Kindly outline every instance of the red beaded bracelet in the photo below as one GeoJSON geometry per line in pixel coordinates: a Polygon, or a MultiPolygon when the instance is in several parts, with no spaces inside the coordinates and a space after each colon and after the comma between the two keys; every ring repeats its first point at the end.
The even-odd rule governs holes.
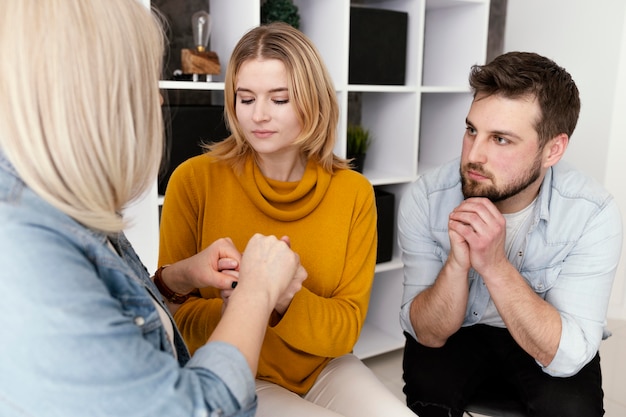
{"type": "Polygon", "coordinates": [[[185,295],[177,293],[171,290],[164,282],[161,275],[163,269],[170,265],[165,265],[158,268],[154,276],[154,282],[157,288],[163,297],[169,302],[175,304],[181,304],[185,302],[190,296],[190,294],[185,294],[185,295]]]}

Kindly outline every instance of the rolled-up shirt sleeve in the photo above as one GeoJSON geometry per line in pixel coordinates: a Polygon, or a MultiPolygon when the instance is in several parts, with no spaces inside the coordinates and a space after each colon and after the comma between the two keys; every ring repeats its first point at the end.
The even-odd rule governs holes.
{"type": "Polygon", "coordinates": [[[412,300],[421,292],[433,285],[446,260],[449,249],[449,242],[447,232],[447,220],[449,211],[453,208],[457,201],[442,202],[444,207],[439,207],[443,220],[433,217],[429,210],[433,209],[429,203],[430,194],[422,178],[408,188],[400,201],[398,216],[398,243],[401,250],[404,269],[403,292],[400,315],[400,322],[402,329],[417,339],[410,318],[410,309],[412,300]],[[440,227],[437,222],[444,222],[440,227]]]}
{"type": "Polygon", "coordinates": [[[200,382],[203,386],[203,392],[211,392],[215,395],[207,396],[205,401],[215,401],[211,404],[210,409],[222,411],[223,415],[234,415],[242,409],[249,410],[256,405],[255,381],[247,362],[245,358],[237,348],[227,343],[221,342],[211,342],[198,349],[185,367],[200,376],[200,382]]]}
{"type": "Polygon", "coordinates": [[[601,211],[588,220],[579,238],[562,263],[560,274],[553,287],[548,290],[544,298],[560,312],[562,326],[560,344],[554,359],[543,371],[550,375],[560,377],[567,377],[575,374],[597,354],[606,324],[606,316],[613,283],[621,252],[622,238],[621,216],[615,202],[612,198],[601,211]]]}

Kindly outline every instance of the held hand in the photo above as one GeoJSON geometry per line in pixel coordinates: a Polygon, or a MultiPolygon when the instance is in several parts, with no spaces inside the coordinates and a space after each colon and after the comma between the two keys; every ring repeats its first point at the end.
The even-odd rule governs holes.
{"type": "Polygon", "coordinates": [[[241,255],[229,238],[223,238],[217,240],[208,247],[197,254],[171,265],[163,270],[163,277],[167,284],[172,290],[181,294],[185,294],[197,288],[212,287],[220,289],[227,289],[232,288],[232,283],[237,280],[237,275],[230,272],[238,270],[241,255]]]}
{"type": "Polygon", "coordinates": [[[284,315],[296,293],[302,288],[302,284],[304,280],[308,277],[307,271],[300,265],[297,271],[286,290],[281,294],[276,305],[275,309],[281,316],[284,315]]]}
{"type": "Polygon", "coordinates": [[[272,306],[276,306],[281,294],[285,293],[289,287],[294,286],[293,282],[298,280],[303,281],[306,273],[300,264],[299,256],[289,248],[288,239],[278,239],[274,236],[264,236],[256,233],[250,240],[243,254],[240,265],[238,283],[235,293],[242,291],[251,291],[255,293],[266,292],[270,298],[272,306]]]}
{"type": "MultiPolygon", "coordinates": [[[[275,309],[281,316],[284,315],[296,293],[302,288],[302,283],[308,276],[308,274],[304,267],[300,266],[296,274],[287,288],[281,295],[276,305],[275,309]]],[[[283,236],[280,240],[284,241],[290,247],[291,243],[289,237],[283,236]]]]}
{"type": "Polygon", "coordinates": [[[221,290],[220,293],[223,302],[222,309],[222,314],[228,304],[228,301],[238,283],[237,278],[238,280],[239,272],[236,270],[230,270],[226,269],[222,272],[229,275],[235,278],[231,284],[231,288],[221,290]]]}
{"type": "Polygon", "coordinates": [[[455,256],[462,251],[461,239],[466,243],[470,262],[472,267],[483,276],[486,269],[499,266],[502,262],[508,262],[504,249],[504,245],[506,234],[506,220],[492,202],[485,198],[468,198],[450,213],[449,225],[451,240],[455,256]],[[460,239],[456,239],[457,235],[460,239]]]}
{"type": "Polygon", "coordinates": [[[449,218],[449,228],[448,232],[450,243],[450,251],[446,262],[454,271],[458,271],[464,275],[466,275],[471,266],[469,248],[468,244],[464,238],[455,230],[458,226],[457,222],[449,218]]]}

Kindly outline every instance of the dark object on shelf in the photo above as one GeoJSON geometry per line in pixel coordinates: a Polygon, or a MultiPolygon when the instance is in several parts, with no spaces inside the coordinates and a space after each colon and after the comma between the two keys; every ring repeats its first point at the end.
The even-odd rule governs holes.
{"type": "Polygon", "coordinates": [[[408,13],[381,9],[352,6],[350,10],[349,84],[392,85],[404,85],[406,72],[407,30],[408,13]]]}
{"type": "Polygon", "coordinates": [[[378,235],[378,243],[376,263],[387,262],[392,259],[395,222],[395,198],[394,194],[375,187],[375,196],[378,215],[377,223],[378,235]]]}
{"type": "Polygon", "coordinates": [[[226,127],[224,119],[224,107],[216,105],[170,105],[163,108],[168,151],[164,152],[161,171],[158,180],[158,193],[163,195],[172,172],[179,164],[192,157],[203,153],[201,143],[221,141],[231,134],[226,127]]]}
{"type": "Polygon", "coordinates": [[[293,4],[291,0],[266,0],[261,7],[261,23],[265,24],[277,21],[284,22],[299,30],[300,17],[297,6],[293,4]]]}
{"type": "Polygon", "coordinates": [[[173,72],[172,79],[175,81],[193,81],[193,74],[185,74],[180,70],[176,70],[173,72]]]}

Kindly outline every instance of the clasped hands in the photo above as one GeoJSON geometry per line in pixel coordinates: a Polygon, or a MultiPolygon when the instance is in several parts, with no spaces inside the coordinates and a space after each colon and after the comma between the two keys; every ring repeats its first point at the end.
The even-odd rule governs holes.
{"type": "Polygon", "coordinates": [[[184,260],[175,263],[163,270],[163,277],[170,288],[177,293],[186,294],[197,288],[212,287],[220,289],[225,305],[235,287],[240,291],[246,291],[257,296],[265,293],[276,310],[281,314],[285,312],[295,294],[301,289],[302,283],[307,277],[307,273],[300,263],[299,255],[290,249],[290,240],[286,237],[279,238],[255,234],[249,241],[243,253],[239,252],[230,238],[220,238],[200,252],[184,260]]]}
{"type": "MultiPolygon", "coordinates": [[[[231,257],[219,259],[218,268],[221,273],[227,275],[232,278],[231,286],[219,287],[223,303],[223,310],[227,306],[229,298],[235,289],[240,287],[241,279],[250,275],[263,277],[263,279],[272,279],[274,275],[283,273],[282,269],[288,266],[284,265],[283,254],[275,253],[271,247],[261,248],[253,244],[252,240],[261,235],[255,235],[248,244],[241,259],[231,257]]],[[[299,256],[292,251],[291,252],[298,260],[297,267],[286,287],[279,294],[275,304],[275,311],[282,316],[286,311],[296,293],[301,289],[303,281],[307,278],[308,274],[304,268],[299,262],[299,256]]],[[[290,248],[290,241],[288,237],[284,236],[279,240],[272,236],[273,244],[279,244],[280,246],[290,248]]]]}
{"type": "Polygon", "coordinates": [[[468,271],[471,266],[484,277],[492,275],[486,272],[502,267],[508,260],[505,253],[504,246],[506,235],[506,220],[495,205],[489,199],[473,197],[465,200],[450,213],[448,225],[451,249],[448,259],[460,270],[468,271]]]}

